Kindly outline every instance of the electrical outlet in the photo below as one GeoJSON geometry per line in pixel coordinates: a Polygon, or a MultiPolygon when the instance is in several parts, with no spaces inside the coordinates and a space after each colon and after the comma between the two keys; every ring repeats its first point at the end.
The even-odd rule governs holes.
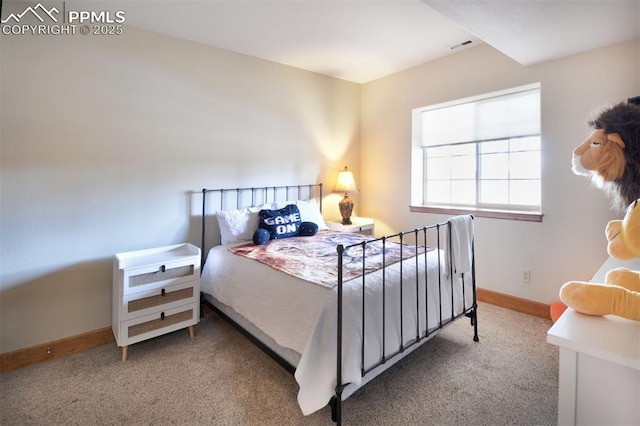
{"type": "Polygon", "coordinates": [[[530,283],[530,277],[531,271],[529,270],[523,269],[522,272],[521,281],[526,284],[530,283]]]}

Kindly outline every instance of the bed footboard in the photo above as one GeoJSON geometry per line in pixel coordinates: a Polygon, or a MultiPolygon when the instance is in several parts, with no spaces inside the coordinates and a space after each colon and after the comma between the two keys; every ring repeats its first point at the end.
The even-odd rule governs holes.
{"type": "Polygon", "coordinates": [[[462,317],[468,317],[473,328],[473,341],[479,342],[475,273],[475,255],[473,229],[473,215],[456,217],[446,222],[348,246],[337,245],[338,258],[336,370],[337,380],[335,395],[330,402],[333,421],[340,425],[342,421],[342,408],[343,392],[348,383],[344,383],[343,377],[344,307],[345,309],[343,270],[346,261],[353,262],[353,256],[344,256],[349,249],[358,248],[362,255],[361,306],[361,330],[360,366],[362,378],[381,365],[403,356],[407,351],[421,345],[432,337],[440,330],[462,317]],[[382,357],[374,363],[367,363],[366,333],[371,332],[367,328],[366,314],[368,307],[365,274],[367,245],[382,244],[384,254],[387,241],[396,241],[409,253],[406,258],[401,254],[399,264],[400,283],[392,290],[387,288],[386,278],[388,266],[383,259],[382,274],[382,328],[374,340],[382,341],[382,357]],[[392,315],[399,321],[400,345],[387,354],[387,323],[392,315]],[[430,252],[426,247],[432,247],[437,257],[437,283],[428,275],[428,257],[430,252]],[[399,311],[385,309],[389,291],[399,291],[399,311]],[[404,324],[407,310],[412,311],[415,324],[404,324]],[[404,292],[414,292],[411,306],[406,306],[404,292]],[[429,320],[435,306],[437,319],[433,325],[429,320]],[[407,327],[413,330],[410,336],[403,335],[407,327]],[[437,304],[433,299],[432,287],[437,293],[437,304]],[[467,267],[459,267],[467,260],[467,267]],[[411,282],[405,282],[405,277],[410,277],[411,282]]]}

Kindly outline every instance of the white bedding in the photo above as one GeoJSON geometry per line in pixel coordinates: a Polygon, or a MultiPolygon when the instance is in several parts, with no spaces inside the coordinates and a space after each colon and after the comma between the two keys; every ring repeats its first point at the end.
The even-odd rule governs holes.
{"type": "MultiPolygon", "coordinates": [[[[210,250],[202,273],[201,290],[229,307],[270,336],[277,344],[302,354],[294,375],[300,387],[298,401],[303,413],[307,415],[325,406],[335,393],[336,377],[336,289],[331,289],[302,280],[276,270],[260,262],[231,253],[226,246],[217,246],[210,250]]],[[[362,336],[362,278],[357,278],[344,284],[343,335],[343,383],[353,383],[355,388],[361,384],[360,359],[362,336]]],[[[366,276],[365,367],[369,367],[381,359],[382,301],[381,297],[382,271],[377,271],[366,276]]],[[[416,322],[419,317],[420,335],[425,332],[424,293],[424,255],[419,255],[419,315],[416,315],[416,299],[415,258],[403,261],[403,301],[404,305],[403,338],[405,345],[416,338],[416,322]]],[[[442,305],[442,317],[445,322],[451,318],[451,288],[446,275],[441,276],[442,286],[439,292],[437,270],[438,256],[445,272],[443,252],[434,250],[427,254],[429,289],[428,324],[430,330],[436,328],[440,320],[440,301],[442,305]]],[[[399,312],[400,298],[398,281],[400,263],[387,268],[386,283],[386,310],[387,314],[385,351],[388,356],[400,349],[400,325],[399,312]]],[[[472,278],[467,273],[464,280],[465,300],[463,308],[461,275],[454,276],[454,315],[458,315],[473,302],[472,278]]]]}

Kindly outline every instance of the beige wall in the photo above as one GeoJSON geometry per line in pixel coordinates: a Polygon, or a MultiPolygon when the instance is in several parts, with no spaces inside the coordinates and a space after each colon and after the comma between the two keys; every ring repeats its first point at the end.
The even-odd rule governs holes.
{"type": "MultiPolygon", "coordinates": [[[[361,193],[354,196],[357,213],[376,218],[376,232],[396,231],[446,219],[438,215],[409,213],[410,109],[538,81],[542,83],[543,181],[543,223],[531,223],[477,218],[478,284],[482,287],[542,302],[555,300],[559,286],[569,279],[588,279],[607,258],[603,230],[607,220],[615,217],[604,194],[570,172],[570,152],[587,134],[586,120],[595,108],[640,93],[640,40],[530,67],[523,67],[485,44],[362,86],[210,47],[127,27],[124,35],[115,37],[65,36],[0,36],[0,203],[0,354],[111,325],[111,264],[113,253],[187,241],[199,244],[198,195],[200,188],[323,181],[330,192],[337,171],[346,164],[355,171],[361,193]],[[531,284],[520,284],[520,270],[531,269],[531,284]]],[[[337,194],[325,198],[325,218],[337,218],[337,194]]]]}
{"type": "Polygon", "coordinates": [[[378,232],[405,229],[447,219],[438,215],[409,212],[410,194],[410,162],[411,110],[415,108],[541,81],[542,125],[542,199],[543,223],[535,223],[479,218],[475,219],[478,285],[487,289],[546,303],[556,300],[559,288],[567,280],[589,280],[607,257],[604,230],[607,221],[616,217],[609,207],[609,201],[601,190],[594,189],[585,178],[573,175],[571,171],[571,152],[588,134],[587,120],[595,110],[604,105],[640,95],[640,40],[528,67],[524,67],[485,44],[396,74],[364,85],[362,91],[362,125],[361,158],[362,181],[361,208],[363,214],[377,218],[376,228],[378,232]],[[531,271],[531,284],[521,284],[521,272],[524,268],[531,271]]]}
{"type": "MultiPolygon", "coordinates": [[[[189,241],[199,245],[199,226],[196,209],[201,188],[325,182],[328,193],[338,172],[346,163],[359,175],[360,85],[129,27],[122,36],[0,36],[1,68],[1,94],[0,337],[0,353],[7,352],[109,326],[111,322],[111,265],[113,253],[189,241]]],[[[336,193],[325,198],[326,217],[338,217],[336,193]]]]}

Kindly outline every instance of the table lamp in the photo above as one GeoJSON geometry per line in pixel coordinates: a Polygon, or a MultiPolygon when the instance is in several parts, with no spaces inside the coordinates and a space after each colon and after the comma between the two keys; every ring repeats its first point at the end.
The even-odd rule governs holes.
{"type": "Polygon", "coordinates": [[[342,225],[348,225],[352,224],[350,219],[353,209],[354,203],[348,197],[348,193],[354,193],[358,191],[352,171],[348,170],[346,165],[344,169],[340,171],[338,177],[336,185],[334,188],[334,192],[345,193],[344,198],[339,203],[339,207],[342,218],[342,225]]]}

